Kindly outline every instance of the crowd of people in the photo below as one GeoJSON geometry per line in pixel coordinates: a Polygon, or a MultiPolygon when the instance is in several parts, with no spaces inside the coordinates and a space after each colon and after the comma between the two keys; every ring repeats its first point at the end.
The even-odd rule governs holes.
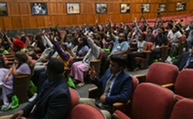
{"type": "MultiPolygon", "coordinates": [[[[161,52],[161,46],[168,46],[168,56],[167,60],[177,66],[181,70],[184,68],[192,68],[193,59],[192,54],[193,53],[188,51],[193,44],[193,21],[192,19],[188,25],[183,25],[180,20],[169,21],[165,28],[161,22],[153,28],[145,21],[139,25],[135,17],[132,26],[122,23],[118,26],[109,19],[107,24],[99,24],[97,20],[95,26],[81,26],[70,28],[72,29],[59,30],[55,28],[50,29],[50,32],[45,32],[44,30],[40,30],[37,34],[29,35],[27,33],[21,32],[21,34],[11,38],[5,33],[1,31],[0,40],[0,45],[1,53],[8,53],[13,55],[15,59],[11,68],[10,69],[0,68],[0,85],[2,85],[2,91],[3,103],[2,110],[7,109],[10,103],[6,95],[13,93],[13,77],[17,75],[31,75],[31,79],[38,89],[38,94],[35,100],[22,110],[14,115],[13,119],[20,117],[24,118],[27,117],[34,117],[43,118],[47,117],[60,119],[65,117],[70,103],[70,95],[66,83],[70,76],[79,88],[85,84],[84,76],[85,72],[89,72],[91,81],[99,87],[102,91],[99,101],[103,104],[110,106],[115,102],[127,102],[131,93],[132,83],[131,77],[128,72],[128,70],[133,71],[139,70],[140,66],[134,57],[146,58],[145,51],[150,50],[150,56],[148,60],[149,65],[152,64],[161,52]],[[186,37],[185,43],[187,52],[178,57],[178,50],[181,44],[181,39],[184,34],[186,37]],[[97,59],[101,60],[100,73],[98,78],[94,67],[90,64],[91,60],[97,60],[97,59]],[[171,59],[176,59],[175,63],[171,62],[171,59]],[[66,78],[64,75],[65,72],[66,78]]],[[[94,105],[93,100],[83,99],[82,98],[81,103],[88,103],[94,105]]]]}

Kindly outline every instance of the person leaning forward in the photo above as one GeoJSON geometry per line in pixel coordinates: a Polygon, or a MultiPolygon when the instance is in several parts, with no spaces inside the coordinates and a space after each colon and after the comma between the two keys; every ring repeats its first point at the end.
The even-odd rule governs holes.
{"type": "Polygon", "coordinates": [[[66,84],[64,76],[64,63],[58,59],[52,58],[48,63],[46,69],[46,71],[48,78],[43,85],[41,90],[36,99],[21,110],[13,115],[11,118],[12,119],[27,119],[25,118],[32,119],[41,119],[65,119],[67,114],[68,109],[69,111],[71,101],[70,96],[69,90],[66,84]]]}

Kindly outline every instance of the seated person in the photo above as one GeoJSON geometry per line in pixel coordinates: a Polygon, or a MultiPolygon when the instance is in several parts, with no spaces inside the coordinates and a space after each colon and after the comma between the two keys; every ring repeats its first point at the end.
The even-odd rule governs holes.
{"type": "Polygon", "coordinates": [[[155,38],[155,41],[151,49],[152,52],[151,52],[149,60],[149,64],[153,63],[153,61],[156,57],[156,55],[161,53],[161,47],[168,44],[167,40],[167,36],[166,38],[164,31],[165,32],[164,28],[163,27],[159,27],[157,30],[158,34],[155,38]]]}
{"type": "Polygon", "coordinates": [[[173,57],[177,55],[177,52],[179,48],[181,41],[181,39],[182,35],[180,31],[179,32],[180,28],[178,26],[174,26],[176,27],[172,27],[174,28],[170,31],[169,32],[167,36],[167,37],[170,41],[170,47],[171,47],[168,58],[166,59],[170,62],[171,61],[171,57],[173,57]]]}
{"type": "Polygon", "coordinates": [[[84,36],[82,36],[78,38],[78,45],[77,49],[76,54],[72,62],[74,63],[75,62],[80,60],[81,59],[82,60],[87,53],[89,49],[87,41],[87,38],[84,36]]]}
{"type": "Polygon", "coordinates": [[[147,26],[147,33],[145,39],[145,41],[154,43],[154,35],[152,34],[153,28],[149,26],[148,28],[147,26]]]}
{"type": "Polygon", "coordinates": [[[112,55],[119,55],[117,54],[121,55],[125,54],[127,51],[129,46],[126,40],[127,38],[126,34],[124,33],[119,33],[119,36],[116,36],[111,32],[110,33],[112,38],[113,36],[114,42],[114,43],[111,53],[110,51],[110,55],[109,53],[103,54],[103,57],[101,63],[101,68],[100,73],[101,77],[105,72],[107,68],[108,69],[109,64],[109,60],[112,55]]]}
{"type": "MultiPolygon", "coordinates": [[[[36,54],[41,54],[44,50],[46,47],[41,37],[41,35],[36,35],[35,38],[35,42],[34,49],[36,53],[36,54]]],[[[38,56],[39,56],[40,55],[38,55],[38,56]]]]}
{"type": "Polygon", "coordinates": [[[1,68],[0,71],[0,83],[2,83],[3,84],[2,89],[2,93],[3,103],[4,105],[2,106],[2,110],[8,110],[6,109],[11,106],[9,106],[10,103],[7,96],[8,95],[12,93],[13,93],[13,84],[14,76],[30,75],[31,74],[31,70],[27,62],[28,62],[28,59],[25,53],[21,51],[17,51],[15,55],[15,59],[13,64],[11,68],[9,69],[1,68]]]}
{"type": "Polygon", "coordinates": [[[24,119],[29,118],[36,119],[34,118],[41,119],[45,118],[50,119],[65,119],[71,103],[69,90],[66,84],[64,76],[64,64],[61,60],[53,58],[54,59],[50,59],[46,67],[46,71],[48,76],[48,80],[46,80],[40,92],[34,101],[29,104],[21,110],[14,114],[11,118],[12,119],[19,119],[17,118],[24,119]]]}
{"type": "Polygon", "coordinates": [[[140,57],[145,58],[146,54],[143,53],[143,50],[144,52],[147,48],[147,42],[145,40],[145,34],[139,34],[137,45],[137,52],[134,51],[134,52],[129,51],[128,54],[127,58],[128,60],[128,68],[133,71],[134,69],[134,71],[138,70],[137,61],[136,63],[135,57],[140,57]]]}
{"type": "Polygon", "coordinates": [[[179,71],[183,70],[185,68],[193,68],[193,42],[190,44],[192,45],[192,49],[191,52],[185,52],[175,61],[172,63],[175,65],[179,68],[179,71]]]}
{"type": "MultiPolygon", "coordinates": [[[[118,102],[122,102],[124,103],[128,101],[131,93],[132,87],[132,79],[129,74],[125,69],[124,71],[124,67],[127,61],[126,57],[125,57],[121,55],[112,55],[110,58],[110,63],[109,68],[105,73],[100,79],[96,77],[96,72],[94,69],[94,67],[90,68],[89,74],[92,81],[101,91],[101,95],[99,100],[102,105],[105,105],[105,107],[111,107],[113,103],[118,102]]],[[[87,98],[80,98],[80,103],[86,103],[95,106],[95,100],[87,98]]],[[[107,116],[107,119],[110,118],[108,114],[104,116],[107,116]]],[[[99,102],[98,104],[100,105],[99,102]]]]}
{"type": "Polygon", "coordinates": [[[84,81],[84,72],[87,72],[89,70],[90,64],[90,60],[95,60],[99,59],[102,51],[102,49],[98,46],[97,45],[93,40],[93,39],[90,38],[92,37],[86,36],[88,37],[87,40],[88,44],[90,48],[86,55],[82,61],[80,61],[73,63],[71,69],[70,74],[74,79],[75,83],[76,82],[78,81],[80,83],[76,86],[80,86],[79,87],[84,85],[85,84],[84,81]]]}
{"type": "MultiPolygon", "coordinates": [[[[60,44],[60,43],[56,38],[56,37],[52,38],[50,40],[52,42],[53,46],[51,46],[55,49],[53,51],[49,53],[48,58],[48,59],[52,57],[53,57],[57,58],[64,62],[64,69],[68,69],[71,62],[72,58],[68,52],[67,52],[65,48],[64,43],[60,44]]],[[[36,83],[35,83],[37,86],[39,91],[39,88],[42,86],[43,82],[47,79],[46,75],[47,77],[46,73],[45,68],[44,68],[47,63],[45,63],[41,66],[40,64],[39,69],[38,71],[37,68],[34,74],[33,79],[36,83]]],[[[47,40],[49,41],[49,39],[47,40]]]]}
{"type": "Polygon", "coordinates": [[[105,37],[102,41],[103,48],[105,52],[111,52],[112,49],[114,44],[113,40],[111,40],[111,38],[109,34],[107,35],[106,36],[106,40],[105,37]]]}

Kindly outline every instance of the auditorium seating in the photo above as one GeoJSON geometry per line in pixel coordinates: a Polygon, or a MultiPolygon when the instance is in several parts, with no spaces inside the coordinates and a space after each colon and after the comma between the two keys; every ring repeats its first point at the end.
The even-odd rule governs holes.
{"type": "Polygon", "coordinates": [[[13,82],[13,94],[14,94],[18,97],[19,101],[19,103],[23,103],[28,101],[28,95],[29,81],[31,77],[31,75],[24,75],[20,76],[15,76],[13,82]]]}
{"type": "Polygon", "coordinates": [[[141,64],[141,69],[145,69],[148,68],[148,63],[151,51],[151,47],[153,46],[152,42],[147,42],[147,50],[142,52],[143,53],[146,55],[145,58],[139,57],[135,57],[135,59],[138,63],[139,61],[140,66],[141,64]]]}
{"type": "Polygon", "coordinates": [[[184,99],[178,101],[175,105],[171,114],[171,115],[170,119],[193,119],[193,112],[192,114],[193,106],[193,100],[191,99],[184,98],[184,99]]]}
{"type": "MultiPolygon", "coordinates": [[[[173,107],[176,102],[175,94],[171,91],[158,85],[151,83],[141,83],[143,84],[139,84],[134,93],[132,105],[132,114],[131,118],[134,119],[169,119],[173,107]]],[[[115,118],[122,119],[131,119],[128,117],[123,113],[118,110],[116,110],[113,115],[115,118]]]]}
{"type": "Polygon", "coordinates": [[[179,74],[175,82],[176,83],[173,83],[165,87],[170,87],[170,89],[173,85],[173,88],[172,88],[176,95],[178,99],[187,98],[192,98],[193,100],[193,69],[183,69],[179,74]]]}
{"type": "Polygon", "coordinates": [[[178,74],[178,68],[174,65],[161,62],[156,62],[152,64],[149,68],[147,75],[143,74],[136,75],[134,76],[138,78],[140,82],[149,82],[154,83],[160,85],[168,84],[170,83],[174,83],[178,74]]]}
{"type": "Polygon", "coordinates": [[[4,67],[9,68],[12,66],[14,60],[14,56],[11,54],[3,54],[2,56],[4,64],[4,67]]]}
{"type": "Polygon", "coordinates": [[[71,112],[71,119],[105,119],[105,118],[101,111],[97,108],[87,104],[79,104],[73,108],[71,112]]]}
{"type": "MultiPolygon", "coordinates": [[[[141,91],[142,95],[138,95],[140,94],[140,91],[138,91],[141,86],[142,85],[146,84],[144,83],[145,84],[140,84],[136,91],[134,95],[134,103],[132,109],[133,114],[132,119],[158,119],[192,119],[193,117],[193,112],[192,114],[193,106],[193,99],[188,98],[184,98],[180,100],[175,99],[175,95],[173,93],[174,103],[168,104],[170,103],[166,103],[170,100],[164,101],[166,96],[164,93],[164,96],[156,96],[160,99],[157,100],[153,99],[150,99],[150,102],[149,106],[148,103],[149,100],[145,100],[148,98],[151,98],[152,94],[151,95],[147,95],[147,93],[158,92],[160,93],[160,90],[157,88],[150,90],[153,87],[151,86],[145,87],[150,89],[141,91]],[[168,112],[167,117],[162,117],[161,118],[162,114],[166,113],[167,112],[168,112]],[[170,111],[166,111],[168,107],[165,105],[170,104],[167,106],[170,106],[170,111]],[[157,105],[158,101],[159,103],[164,102],[164,104],[157,105]],[[135,101],[136,97],[138,97],[139,99],[135,101]],[[144,99],[142,100],[141,98],[140,100],[140,97],[144,99]],[[163,111],[164,113],[160,113],[163,111]],[[139,93],[139,94],[135,94],[138,93],[139,93]],[[177,101],[176,103],[174,102],[177,101]],[[152,91],[153,90],[155,91],[152,91]],[[160,100],[162,101],[159,101],[160,100]]],[[[114,119],[131,119],[131,118],[126,115],[122,112],[118,110],[116,110],[113,114],[114,119]]],[[[168,94],[171,93],[169,90],[168,94]]],[[[161,88],[165,90],[167,89],[161,88]]],[[[161,92],[162,94],[162,91],[161,92]]]]}
{"type": "Polygon", "coordinates": [[[78,105],[79,101],[78,103],[79,99],[79,95],[77,91],[71,88],[69,88],[71,100],[71,103],[70,108],[67,115],[66,119],[71,119],[71,115],[70,114],[73,108],[77,105],[78,105]]]}

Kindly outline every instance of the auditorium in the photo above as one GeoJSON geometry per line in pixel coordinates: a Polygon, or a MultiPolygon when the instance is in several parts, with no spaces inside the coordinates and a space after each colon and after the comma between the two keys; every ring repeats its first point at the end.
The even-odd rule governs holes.
{"type": "Polygon", "coordinates": [[[193,0],[0,0],[0,119],[193,119],[193,6],[193,0]]]}

